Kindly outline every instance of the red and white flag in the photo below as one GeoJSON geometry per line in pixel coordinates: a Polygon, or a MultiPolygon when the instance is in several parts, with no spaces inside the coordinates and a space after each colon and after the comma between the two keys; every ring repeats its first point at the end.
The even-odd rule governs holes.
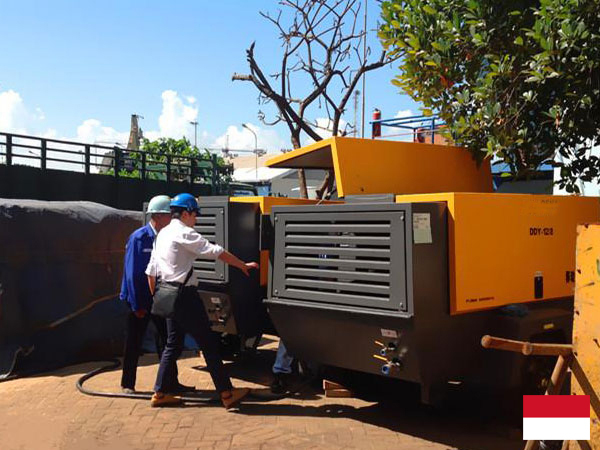
{"type": "Polygon", "coordinates": [[[590,396],[580,395],[523,395],[523,440],[590,440],[590,396]]]}

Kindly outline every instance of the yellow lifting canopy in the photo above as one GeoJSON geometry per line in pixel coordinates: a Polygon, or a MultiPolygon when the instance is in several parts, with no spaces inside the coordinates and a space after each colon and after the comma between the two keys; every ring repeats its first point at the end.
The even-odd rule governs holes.
{"type": "Polygon", "coordinates": [[[334,169],[339,196],[389,193],[402,194],[415,194],[452,191],[457,192],[492,192],[492,178],[490,164],[488,159],[478,166],[466,149],[452,146],[342,137],[332,137],[276,157],[267,161],[266,166],[277,168],[334,169]]]}

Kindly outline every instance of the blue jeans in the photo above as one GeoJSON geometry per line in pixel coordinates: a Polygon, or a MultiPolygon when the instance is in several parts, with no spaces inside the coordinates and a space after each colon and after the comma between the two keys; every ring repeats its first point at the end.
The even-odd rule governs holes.
{"type": "Polygon", "coordinates": [[[169,380],[174,379],[177,361],[183,349],[185,334],[190,334],[202,351],[210,374],[216,389],[220,393],[232,389],[232,384],[223,364],[219,351],[219,335],[210,329],[210,324],[202,302],[195,287],[184,287],[178,302],[179,313],[172,319],[166,319],[167,329],[167,342],[161,358],[154,391],[163,393],[168,392],[169,380]]]}
{"type": "Polygon", "coordinates": [[[282,340],[279,340],[279,345],[277,351],[276,359],[274,364],[272,370],[274,374],[290,374],[292,371],[292,365],[294,358],[288,352],[282,340]]]}

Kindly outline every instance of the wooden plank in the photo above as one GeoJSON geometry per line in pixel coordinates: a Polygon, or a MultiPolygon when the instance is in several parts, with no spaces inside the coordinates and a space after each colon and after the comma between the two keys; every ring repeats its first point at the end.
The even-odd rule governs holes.
{"type": "Polygon", "coordinates": [[[353,392],[349,390],[345,389],[331,389],[329,390],[325,390],[325,396],[329,398],[350,398],[354,396],[353,392]]]}

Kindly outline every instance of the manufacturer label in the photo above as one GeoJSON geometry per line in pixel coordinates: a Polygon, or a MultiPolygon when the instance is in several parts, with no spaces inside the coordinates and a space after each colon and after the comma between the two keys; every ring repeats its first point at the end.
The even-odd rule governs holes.
{"type": "Polygon", "coordinates": [[[486,297],[472,298],[468,298],[465,300],[467,304],[468,303],[474,303],[481,302],[492,301],[496,298],[493,296],[484,296],[486,297]]]}
{"type": "Polygon", "coordinates": [[[554,235],[554,231],[553,227],[544,227],[546,228],[538,227],[530,227],[529,231],[529,235],[532,236],[552,236],[554,235]]]}
{"type": "Polygon", "coordinates": [[[392,338],[398,338],[398,334],[395,330],[385,329],[381,329],[381,334],[383,337],[392,338]]]}
{"type": "Polygon", "coordinates": [[[413,239],[415,244],[427,244],[432,243],[432,238],[430,214],[428,213],[413,213],[413,239]]]}

